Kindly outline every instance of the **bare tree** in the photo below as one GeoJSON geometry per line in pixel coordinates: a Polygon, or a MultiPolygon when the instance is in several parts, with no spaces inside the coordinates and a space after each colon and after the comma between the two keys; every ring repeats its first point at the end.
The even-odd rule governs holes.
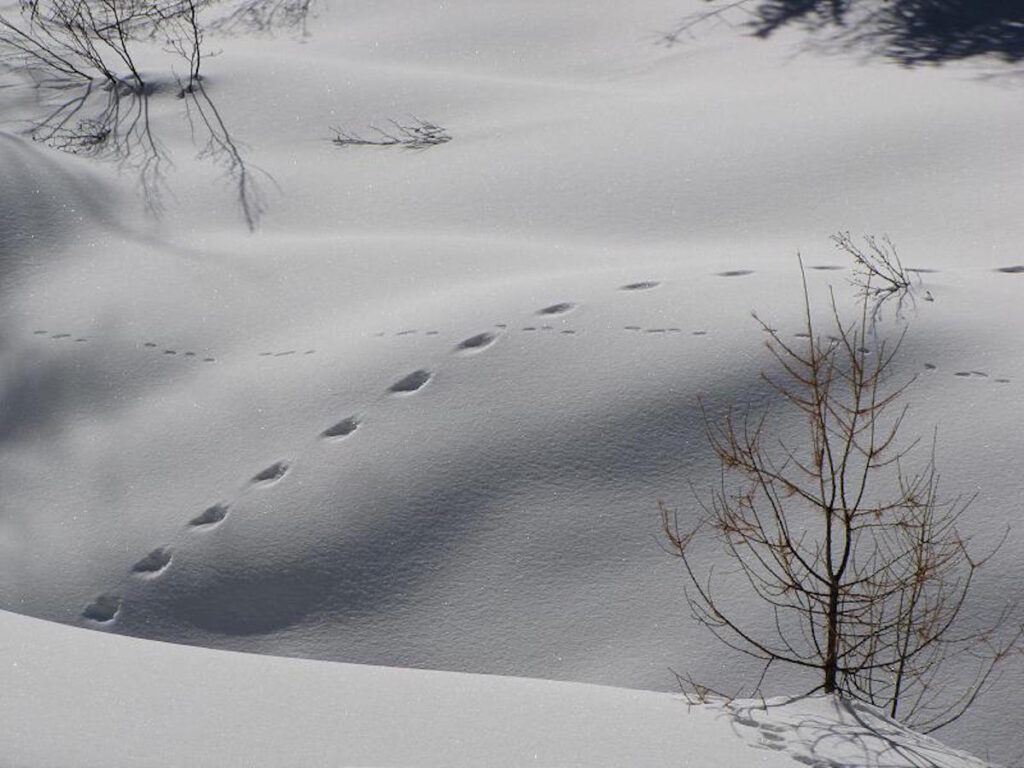
{"type": "Polygon", "coordinates": [[[762,680],[773,663],[802,668],[818,678],[817,690],[842,694],[880,707],[927,732],[957,719],[991,683],[994,670],[1017,646],[1022,630],[1009,631],[1010,606],[985,627],[963,628],[963,610],[975,575],[991,555],[975,556],[957,526],[971,499],[941,500],[933,450],[919,459],[913,454],[920,441],[900,440],[907,406],[903,401],[910,381],[894,382],[893,369],[904,335],[891,342],[879,337],[867,293],[862,293],[858,318],[844,324],[832,295],[828,336],[817,335],[804,278],[805,343],[791,344],[759,319],[777,370],[761,374],[806,426],[798,443],[775,436],[769,415],[748,410],[715,424],[705,412],[706,436],[723,469],[721,483],[699,502],[698,522],[684,530],[675,511],[659,503],[667,548],[680,559],[687,577],[687,601],[694,617],[729,647],[763,662],[762,680]],[[718,543],[747,594],[764,610],[760,621],[721,598],[722,573],[700,567],[698,555],[709,539],[718,543]]]}

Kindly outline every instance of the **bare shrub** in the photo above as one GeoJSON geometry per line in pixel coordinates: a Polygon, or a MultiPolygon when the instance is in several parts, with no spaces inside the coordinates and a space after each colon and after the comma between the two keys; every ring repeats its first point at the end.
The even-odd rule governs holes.
{"type": "Polygon", "coordinates": [[[412,122],[405,124],[390,120],[390,128],[371,127],[371,136],[365,136],[333,128],[335,135],[331,142],[340,147],[355,146],[400,147],[411,150],[420,150],[446,143],[452,139],[444,127],[413,117],[412,122]]]}
{"type": "Polygon", "coordinates": [[[831,237],[834,244],[852,258],[854,263],[854,275],[852,281],[857,288],[861,296],[873,301],[873,317],[878,317],[883,303],[893,298],[897,298],[897,314],[901,310],[904,302],[908,297],[912,299],[910,273],[903,265],[895,246],[887,235],[880,240],[872,236],[864,236],[865,247],[858,246],[848,232],[838,232],[831,237]]]}
{"type": "Polygon", "coordinates": [[[176,94],[183,102],[193,129],[203,128],[206,138],[198,155],[219,165],[234,185],[246,224],[254,229],[264,208],[251,171],[201,79],[203,33],[197,0],[26,0],[20,7],[20,17],[12,20],[0,14],[0,68],[30,81],[36,89],[41,112],[28,129],[33,139],[63,151],[113,161],[136,176],[144,205],[155,214],[161,210],[166,173],[171,161],[150,118],[150,100],[168,89],[146,79],[136,60],[142,44],[159,44],[183,61],[186,73],[164,80],[177,83],[176,94]]]}
{"type": "Polygon", "coordinates": [[[805,279],[805,343],[792,344],[760,319],[776,369],[761,374],[806,426],[798,443],[778,436],[767,414],[749,409],[715,424],[705,412],[706,436],[723,469],[721,484],[698,500],[700,511],[696,524],[682,529],[676,511],[659,504],[667,548],[681,560],[687,579],[687,599],[694,618],[732,649],[763,662],[762,679],[772,665],[781,664],[811,672],[819,681],[814,689],[837,693],[878,706],[923,730],[932,731],[958,718],[988,686],[994,671],[1017,646],[1022,630],[1009,631],[1009,605],[985,628],[964,629],[960,620],[974,577],[992,555],[976,556],[957,526],[971,499],[941,499],[933,451],[922,458],[913,454],[920,440],[902,441],[908,381],[894,383],[893,366],[904,338],[881,340],[870,310],[870,291],[863,292],[857,319],[844,323],[832,296],[829,336],[816,333],[805,279]],[[709,544],[719,545],[732,571],[762,612],[738,611],[720,599],[721,571],[699,569],[695,555],[709,544]],[[974,676],[958,689],[952,686],[958,672],[971,669],[974,676]]]}

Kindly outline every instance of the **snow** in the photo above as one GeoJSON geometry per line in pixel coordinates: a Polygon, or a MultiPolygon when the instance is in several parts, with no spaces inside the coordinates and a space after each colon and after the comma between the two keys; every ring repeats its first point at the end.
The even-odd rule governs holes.
{"type": "Polygon", "coordinates": [[[580,684],[286,659],[216,651],[93,633],[1,612],[0,731],[5,765],[16,766],[273,766],[593,766],[752,766],[787,768],[797,762],[807,765],[913,766],[923,759],[940,768],[980,768],[983,763],[902,728],[870,709],[819,696],[790,703],[757,701],[690,705],[679,696],[580,684]]]}
{"type": "MultiPolygon", "coordinates": [[[[820,312],[831,284],[850,308],[849,259],[829,244],[830,233],[889,234],[919,279],[898,375],[913,377],[907,435],[939,433],[937,459],[946,495],[978,496],[963,521],[982,551],[1017,521],[1024,496],[1019,478],[1023,308],[1019,299],[1022,263],[1024,107],[994,61],[907,70],[881,60],[801,51],[805,33],[789,30],[765,41],[717,27],[669,49],[654,40],[700,2],[534,3],[450,1],[321,3],[306,36],[211,36],[204,85],[253,168],[267,210],[255,232],[247,231],[231,183],[198,149],[172,87],[152,96],[153,125],[172,160],[161,217],[146,215],[130,168],[50,151],[21,134],[37,93],[21,83],[0,94],[0,608],[74,628],[3,614],[4,733],[14,765],[78,764],[83,738],[95,733],[95,764],[204,764],[316,764],[339,756],[348,765],[526,763],[533,748],[545,764],[660,764],[698,754],[704,764],[786,764],[818,742],[797,726],[803,714],[838,722],[851,713],[819,699],[770,720],[786,730],[786,750],[706,752],[763,733],[755,726],[715,730],[723,710],[688,709],[671,695],[581,686],[581,682],[671,692],[676,668],[731,692],[758,674],[689,621],[678,566],[658,545],[658,499],[693,515],[692,492],[716,481],[718,469],[703,440],[699,396],[714,414],[767,396],[758,376],[769,360],[750,310],[788,332],[801,329],[799,251],[820,312]],[[415,117],[444,126],[453,140],[421,151],[332,146],[332,127],[358,133],[415,117]],[[571,681],[567,684],[455,675],[456,671],[571,681]],[[369,669],[314,660],[436,670],[369,669]]],[[[1024,754],[1024,738],[1008,715],[1024,707],[1024,670],[1014,661],[989,695],[939,737],[951,744],[1006,763],[1024,754]]],[[[1017,525],[976,587],[966,621],[981,624],[1024,587],[1024,531],[1017,525]]],[[[806,679],[768,678],[768,694],[802,693],[806,679]]],[[[166,54],[152,50],[146,66],[167,79],[166,54]]],[[[825,757],[861,764],[843,745],[825,757]]],[[[889,310],[885,330],[902,327],[889,310]]]]}

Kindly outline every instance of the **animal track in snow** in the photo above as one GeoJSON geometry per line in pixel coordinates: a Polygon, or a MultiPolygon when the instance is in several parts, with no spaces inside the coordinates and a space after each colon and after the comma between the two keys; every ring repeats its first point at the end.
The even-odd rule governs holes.
{"type": "Polygon", "coordinates": [[[58,333],[52,335],[51,338],[55,340],[59,340],[69,338],[72,336],[68,333],[58,333]]]}
{"type": "Polygon", "coordinates": [[[473,352],[480,351],[492,345],[497,339],[499,335],[489,332],[483,332],[470,337],[457,344],[456,351],[463,352],[473,352]]]}
{"type": "Polygon", "coordinates": [[[964,378],[988,378],[988,374],[982,371],[973,370],[969,371],[959,371],[954,373],[954,376],[964,378]]]}
{"type": "Polygon", "coordinates": [[[132,568],[132,573],[145,577],[153,577],[157,576],[161,573],[170,565],[172,558],[172,552],[169,548],[163,547],[158,547],[149,553],[135,564],[132,568]]]}
{"type": "Polygon", "coordinates": [[[736,269],[734,270],[728,270],[721,272],[717,273],[717,276],[724,277],[740,277],[749,275],[753,274],[753,270],[743,269],[736,269]]]}
{"type": "Polygon", "coordinates": [[[638,291],[649,290],[658,287],[661,283],[658,281],[642,281],[638,282],[627,284],[620,287],[619,290],[626,291],[638,291]]]}
{"type": "Polygon", "coordinates": [[[356,416],[350,416],[338,422],[321,433],[321,437],[328,439],[338,439],[346,437],[356,431],[361,423],[356,416]]]}
{"type": "Polygon", "coordinates": [[[48,331],[44,329],[39,329],[41,330],[35,330],[32,332],[36,335],[45,335],[49,332],[48,331]]]}
{"type": "Polygon", "coordinates": [[[565,314],[573,310],[576,306],[576,304],[569,302],[561,302],[547,306],[537,311],[536,314],[542,316],[553,316],[565,314]]]}
{"type": "Polygon", "coordinates": [[[84,608],[82,612],[82,617],[99,623],[109,623],[115,618],[121,607],[121,597],[113,594],[102,594],[84,608]]]}
{"type": "Polygon", "coordinates": [[[272,464],[251,478],[250,483],[254,485],[267,485],[275,483],[279,481],[286,475],[290,468],[290,464],[285,459],[272,464]]]}
{"type": "Polygon", "coordinates": [[[389,388],[389,392],[397,394],[407,394],[420,390],[432,377],[432,373],[424,369],[419,369],[405,376],[394,383],[389,388]]]}
{"type": "Polygon", "coordinates": [[[923,365],[926,370],[933,371],[937,369],[937,366],[933,363],[927,362],[923,365]]]}
{"type": "Polygon", "coordinates": [[[217,525],[225,519],[229,511],[229,505],[226,503],[218,503],[208,508],[203,512],[189,521],[189,526],[195,528],[208,528],[217,525]]]}

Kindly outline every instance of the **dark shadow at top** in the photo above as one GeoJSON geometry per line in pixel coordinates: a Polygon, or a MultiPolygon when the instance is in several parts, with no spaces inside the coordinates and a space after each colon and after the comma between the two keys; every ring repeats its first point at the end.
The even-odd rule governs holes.
{"type": "Polygon", "coordinates": [[[757,36],[766,38],[786,26],[797,25],[810,30],[831,33],[828,42],[844,47],[862,48],[907,66],[934,64],[987,55],[1012,63],[1024,60],[1024,3],[1004,0],[742,0],[730,3],[716,3],[712,1],[708,10],[685,19],[671,32],[663,36],[663,41],[675,42],[705,22],[730,20],[725,15],[742,16],[745,24],[757,36]]]}

